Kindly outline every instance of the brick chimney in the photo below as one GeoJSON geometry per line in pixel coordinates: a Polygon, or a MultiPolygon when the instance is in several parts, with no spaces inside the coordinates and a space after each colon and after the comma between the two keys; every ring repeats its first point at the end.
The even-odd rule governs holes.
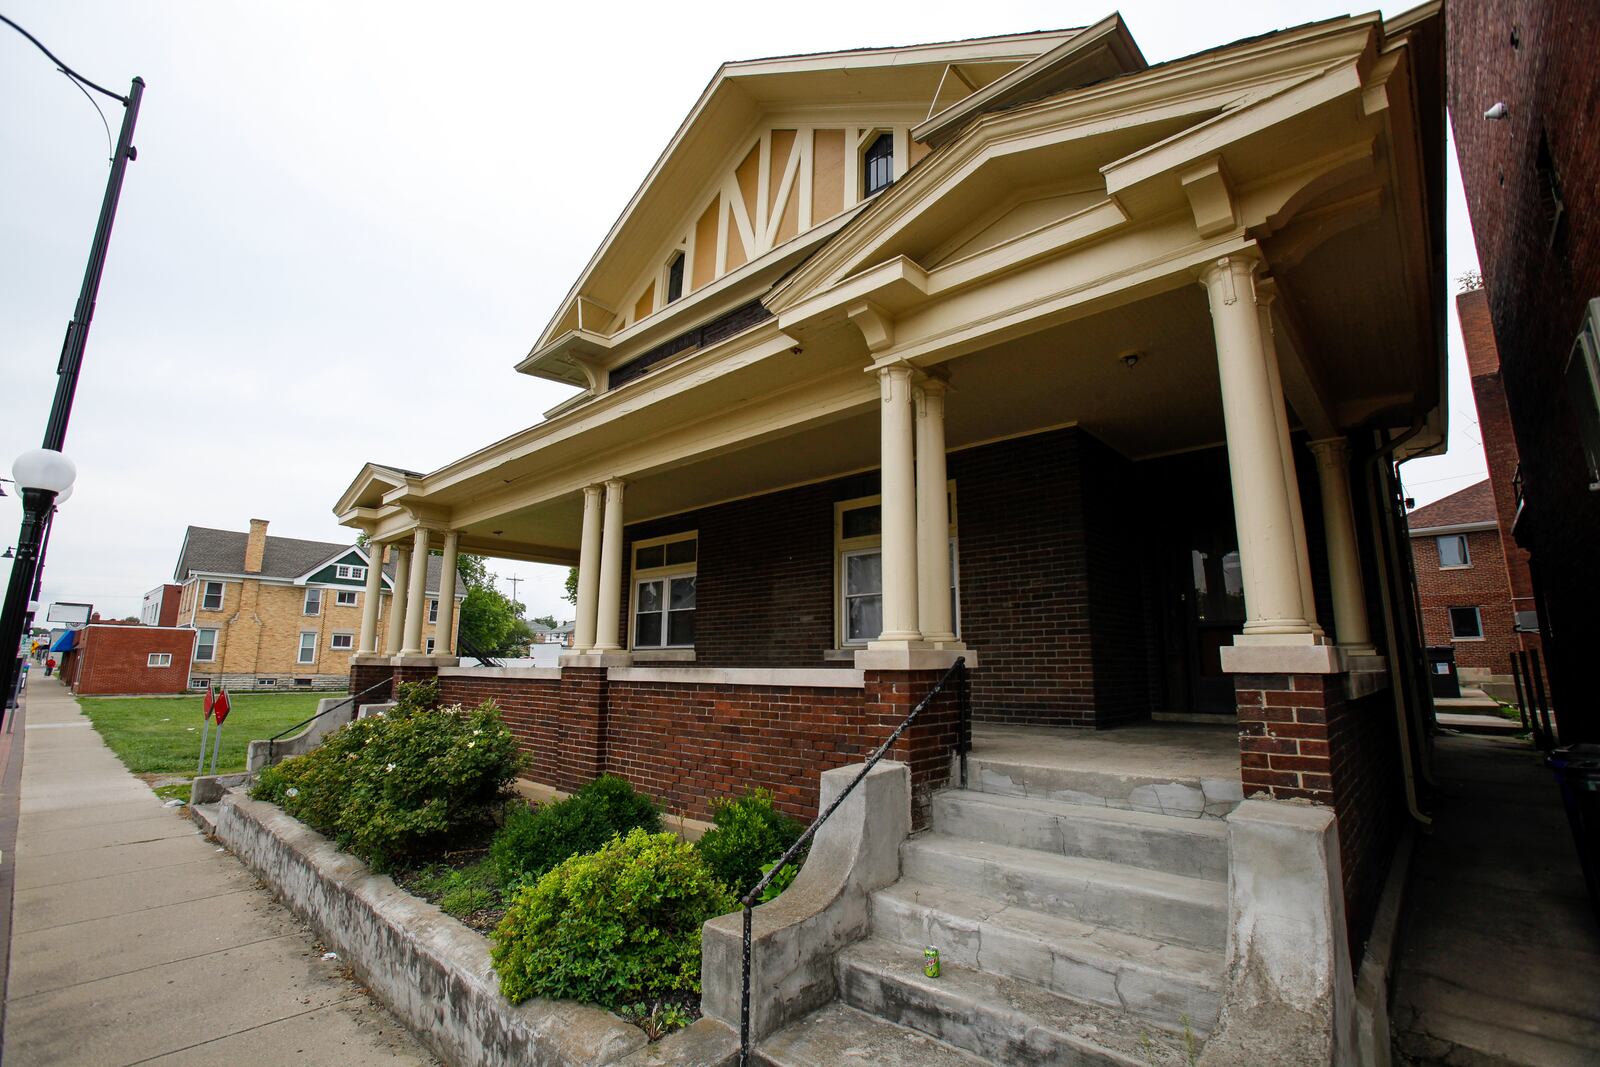
{"type": "Polygon", "coordinates": [[[261,573],[262,569],[267,536],[268,520],[251,519],[244,561],[244,572],[251,574],[261,573]]]}

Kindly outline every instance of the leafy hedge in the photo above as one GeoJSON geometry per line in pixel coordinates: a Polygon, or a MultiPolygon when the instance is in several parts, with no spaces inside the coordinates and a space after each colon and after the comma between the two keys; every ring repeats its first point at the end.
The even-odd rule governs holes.
{"type": "Polygon", "coordinates": [[[386,713],[357,720],[330,735],[318,748],[262,771],[252,792],[256,798],[273,802],[380,870],[390,869],[398,860],[435,849],[463,831],[488,824],[503,806],[507,789],[521,763],[515,742],[492,701],[473,709],[437,708],[437,688],[429,682],[401,686],[400,701],[386,713]]]}
{"type": "MultiPolygon", "coordinates": [[[[775,862],[799,837],[805,828],[800,823],[777,809],[772,794],[764,789],[757,789],[737,799],[721,798],[712,802],[714,826],[701,837],[698,847],[708,866],[738,897],[755,886],[768,866],[775,862]]],[[[793,873],[783,876],[792,881],[793,873]]]]}
{"type": "Polygon", "coordinates": [[[532,997],[571,998],[616,1009],[676,992],[699,992],[702,923],[735,909],[734,897],[710,871],[695,848],[671,834],[651,834],[637,828],[593,853],[569,857],[535,882],[526,883],[511,896],[507,913],[492,936],[492,958],[504,995],[516,1003],[532,997]]]}
{"type": "Polygon", "coordinates": [[[660,810],[649,797],[635,790],[624,778],[604,774],[567,799],[533,809],[523,808],[511,814],[490,847],[490,864],[499,887],[508,892],[524,880],[537,879],[569,857],[598,850],[617,836],[639,828],[651,834],[660,832],[660,810]]]}

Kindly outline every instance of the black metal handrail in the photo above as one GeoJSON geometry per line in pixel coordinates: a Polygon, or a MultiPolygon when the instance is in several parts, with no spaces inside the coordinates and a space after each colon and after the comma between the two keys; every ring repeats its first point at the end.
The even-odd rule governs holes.
{"type": "Polygon", "coordinates": [[[860,772],[811,823],[801,835],[767,871],[756,885],[741,898],[742,912],[742,984],[740,1014],[740,1067],[748,1067],[750,1050],[749,1031],[753,908],[775,877],[804,849],[808,847],[818,830],[883,757],[894,743],[919,715],[943,690],[952,678],[959,678],[962,685],[958,710],[961,720],[958,731],[961,782],[965,786],[967,753],[970,749],[970,690],[964,657],[959,657],[864,764],[860,772]]]}
{"type": "Polygon", "coordinates": [[[464,651],[470,656],[479,660],[481,666],[488,668],[493,668],[501,666],[499,662],[480,650],[459,634],[456,634],[456,642],[460,651],[464,651]]]}
{"type": "Polygon", "coordinates": [[[268,739],[268,757],[269,763],[275,755],[275,742],[284,737],[309,725],[325,715],[329,714],[379,689],[392,684],[394,680],[391,676],[384,679],[326,709],[319,711],[305,720],[289,727],[268,739]]]}
{"type": "Polygon", "coordinates": [[[1558,733],[1552,707],[1546,693],[1542,667],[1538,650],[1512,652],[1511,661],[1513,680],[1516,686],[1523,727],[1530,728],[1535,746],[1546,753],[1558,744],[1558,733]]]}

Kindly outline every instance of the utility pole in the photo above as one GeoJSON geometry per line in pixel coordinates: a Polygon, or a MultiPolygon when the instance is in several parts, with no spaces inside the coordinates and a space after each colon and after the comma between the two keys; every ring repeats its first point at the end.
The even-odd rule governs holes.
{"type": "Polygon", "coordinates": [[[512,575],[506,579],[511,586],[511,601],[514,603],[520,603],[517,599],[517,585],[522,581],[517,575],[512,575]]]}

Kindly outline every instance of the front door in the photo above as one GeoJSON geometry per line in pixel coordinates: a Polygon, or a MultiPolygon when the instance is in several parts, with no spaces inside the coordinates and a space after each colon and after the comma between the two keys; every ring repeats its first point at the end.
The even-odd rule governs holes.
{"type": "Polygon", "coordinates": [[[1246,617],[1238,550],[1230,536],[1208,538],[1202,546],[1189,548],[1188,638],[1193,712],[1233,716],[1237,705],[1232,676],[1222,671],[1219,651],[1241,632],[1246,617]]]}

